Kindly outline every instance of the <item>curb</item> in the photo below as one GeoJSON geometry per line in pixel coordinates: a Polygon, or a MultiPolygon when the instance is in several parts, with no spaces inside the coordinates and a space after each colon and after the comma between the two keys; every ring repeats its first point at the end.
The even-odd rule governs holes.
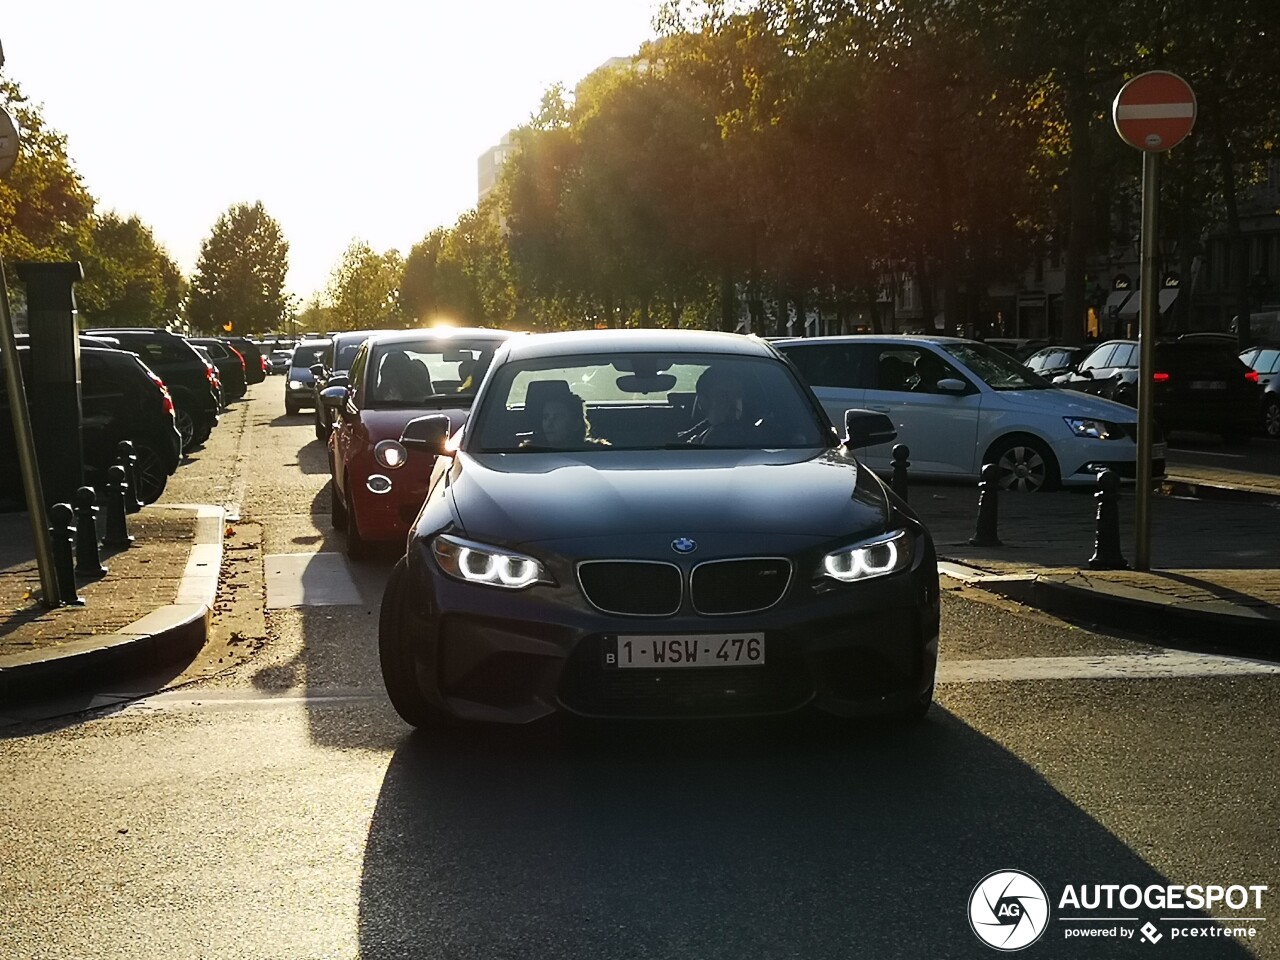
{"type": "Polygon", "coordinates": [[[91,685],[101,687],[103,683],[125,683],[160,668],[191,661],[207,640],[223,553],[224,508],[206,505],[173,505],[162,509],[196,509],[197,515],[193,544],[173,603],[162,606],[115,632],[70,643],[53,654],[43,651],[6,657],[0,669],[0,705],[80,691],[91,685]]]}
{"type": "Polygon", "coordinates": [[[1110,584],[1107,590],[1080,586],[1038,574],[997,575],[950,561],[939,561],[939,572],[944,576],[1074,622],[1132,633],[1158,645],[1280,660],[1280,620],[1246,613],[1246,609],[1223,602],[1199,604],[1199,609],[1149,598],[1145,591],[1110,584]]]}
{"type": "Polygon", "coordinates": [[[1215,481],[1211,483],[1198,479],[1166,476],[1160,483],[1160,494],[1167,496],[1226,502],[1274,505],[1280,504],[1280,491],[1246,485],[1230,484],[1215,481]]]}

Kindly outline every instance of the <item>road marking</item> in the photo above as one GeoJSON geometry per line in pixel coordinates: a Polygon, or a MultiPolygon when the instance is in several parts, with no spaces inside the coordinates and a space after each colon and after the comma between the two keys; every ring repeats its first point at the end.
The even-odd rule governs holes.
{"type": "Polygon", "coordinates": [[[1037,680],[1104,679],[1137,679],[1255,675],[1280,675],[1280,664],[1249,659],[1170,651],[1162,654],[1065,657],[1033,657],[939,662],[937,680],[938,684],[1037,680]]]}
{"type": "Polygon", "coordinates": [[[363,601],[352,577],[345,558],[341,553],[303,553],[268,555],[264,559],[267,603],[267,609],[307,606],[336,605],[363,605],[363,601]]]}

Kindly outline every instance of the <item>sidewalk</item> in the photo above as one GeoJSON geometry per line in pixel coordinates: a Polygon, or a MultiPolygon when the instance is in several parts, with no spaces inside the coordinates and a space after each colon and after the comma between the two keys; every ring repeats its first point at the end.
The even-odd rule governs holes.
{"type": "MultiPolygon", "coordinates": [[[[912,485],[908,500],[933,533],[945,575],[1076,621],[1138,632],[1177,644],[1191,644],[1271,657],[1280,653],[1280,479],[1256,477],[1247,490],[1200,469],[1193,478],[1178,474],[1163,486],[1176,494],[1194,484],[1206,499],[1154,495],[1151,502],[1151,572],[1089,570],[1095,537],[1095,503],[1091,493],[1074,492],[1000,497],[998,533],[1002,547],[976,547],[967,543],[976,527],[977,491],[974,487],[920,483],[912,485]]],[[[1130,486],[1122,491],[1120,506],[1120,541],[1123,555],[1132,567],[1134,560],[1134,492],[1130,486]]]]}
{"type": "Polygon", "coordinates": [[[187,662],[205,643],[222,560],[223,508],[189,505],[154,505],[128,517],[129,531],[136,541],[126,550],[103,550],[102,560],[109,573],[99,580],[78,579],[78,591],[86,605],[46,609],[39,603],[40,585],[27,513],[0,514],[0,710],[20,701],[73,690],[84,680],[123,682],[170,664],[187,662]]]}

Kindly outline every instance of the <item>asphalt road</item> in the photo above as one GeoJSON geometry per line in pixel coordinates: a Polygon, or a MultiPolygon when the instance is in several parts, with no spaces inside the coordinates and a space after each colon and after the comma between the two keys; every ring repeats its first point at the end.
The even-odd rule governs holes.
{"type": "Polygon", "coordinates": [[[1169,472],[1176,472],[1176,467],[1183,464],[1245,473],[1260,474],[1270,477],[1280,477],[1280,443],[1256,436],[1245,446],[1226,446],[1218,436],[1195,433],[1178,433],[1169,438],[1169,449],[1167,461],[1169,472]]]}
{"type": "Polygon", "coordinates": [[[1134,640],[1098,635],[955,586],[944,593],[942,668],[936,711],[916,729],[797,721],[592,728],[565,725],[431,737],[410,733],[386,704],[376,669],[376,609],[391,558],[350,565],[359,603],[265,609],[261,570],[269,558],[340,550],[328,522],[325,459],[307,416],[283,417],[279,378],[269,379],[233,410],[205,449],[173,479],[166,501],[227,503],[236,514],[214,641],[170,690],[116,710],[37,721],[0,732],[0,956],[7,958],[705,958],[996,957],[969,927],[970,893],[990,872],[1012,868],[1032,874],[1048,892],[1052,921],[1025,957],[1280,957],[1280,789],[1280,677],[1253,663],[1131,658],[1161,652],[1134,640]],[[1267,885],[1260,908],[1199,910],[1062,908],[1066,886],[1267,885]],[[1068,938],[1068,931],[1136,929],[1149,920],[1161,940],[1068,938]],[[1222,931],[1209,912],[1254,939],[1190,938],[1190,930],[1222,931]],[[1159,664],[1153,676],[1135,676],[1135,662],[1159,664]]]}

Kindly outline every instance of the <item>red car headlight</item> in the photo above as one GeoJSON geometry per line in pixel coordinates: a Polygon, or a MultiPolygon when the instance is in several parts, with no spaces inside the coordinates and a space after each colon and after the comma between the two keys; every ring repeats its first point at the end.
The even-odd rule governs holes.
{"type": "Polygon", "coordinates": [[[374,446],[374,458],[378,464],[387,469],[398,469],[404,466],[407,461],[407,450],[397,440],[382,440],[374,446]]]}

